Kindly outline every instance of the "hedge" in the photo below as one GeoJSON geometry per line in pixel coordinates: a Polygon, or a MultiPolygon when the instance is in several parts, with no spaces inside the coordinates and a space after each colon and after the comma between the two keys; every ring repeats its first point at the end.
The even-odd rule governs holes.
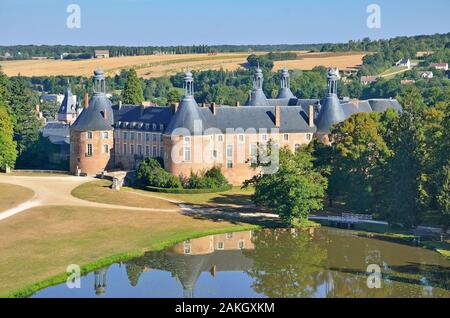
{"type": "Polygon", "coordinates": [[[228,191],[232,189],[232,185],[227,185],[219,188],[201,189],[195,189],[173,188],[162,188],[150,186],[146,186],[144,189],[148,191],[155,192],[163,193],[182,194],[197,194],[214,193],[219,192],[228,191]]]}

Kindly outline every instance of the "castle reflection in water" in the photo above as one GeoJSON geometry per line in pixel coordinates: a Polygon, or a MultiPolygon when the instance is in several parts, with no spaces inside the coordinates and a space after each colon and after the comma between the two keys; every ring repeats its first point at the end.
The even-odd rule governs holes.
{"type": "MultiPolygon", "coordinates": [[[[201,274],[207,272],[214,278],[218,272],[229,272],[246,271],[252,268],[254,261],[243,253],[243,250],[254,250],[255,246],[252,239],[253,235],[253,231],[246,231],[240,232],[212,235],[200,238],[188,240],[178,244],[167,250],[159,252],[151,252],[147,253],[142,257],[134,259],[125,263],[128,277],[132,286],[136,286],[138,282],[140,275],[153,269],[167,271],[182,284],[184,298],[193,298],[195,285],[201,274]]],[[[96,295],[101,296],[106,293],[107,283],[107,273],[108,267],[94,272],[94,286],[96,295]]],[[[280,232],[288,232],[294,236],[298,235],[298,230],[293,230],[279,229],[280,232]]],[[[313,228],[308,232],[311,236],[315,233],[313,228]]]]}

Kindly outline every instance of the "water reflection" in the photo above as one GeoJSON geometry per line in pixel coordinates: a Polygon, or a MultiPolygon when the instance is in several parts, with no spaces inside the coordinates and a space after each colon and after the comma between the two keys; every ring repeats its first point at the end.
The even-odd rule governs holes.
{"type": "Polygon", "coordinates": [[[35,297],[93,297],[97,296],[116,297],[310,297],[450,297],[450,263],[439,255],[430,251],[387,241],[382,237],[370,237],[356,232],[329,228],[303,231],[282,229],[250,231],[209,236],[180,243],[165,251],[150,253],[122,264],[116,264],[83,277],[81,290],[68,290],[65,284],[48,288],[37,293],[35,297]],[[381,288],[369,289],[367,283],[368,276],[367,267],[372,264],[379,265],[382,273],[381,288]]]}

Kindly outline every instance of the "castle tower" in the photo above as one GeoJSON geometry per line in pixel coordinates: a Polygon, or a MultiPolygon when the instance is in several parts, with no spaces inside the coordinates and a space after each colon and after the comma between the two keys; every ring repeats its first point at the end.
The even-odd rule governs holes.
{"type": "Polygon", "coordinates": [[[247,101],[245,105],[248,106],[269,106],[268,100],[267,99],[263,91],[263,86],[264,78],[263,73],[259,66],[259,64],[254,73],[253,84],[253,88],[247,101]]]}
{"type": "Polygon", "coordinates": [[[106,96],[105,78],[103,71],[98,70],[94,72],[94,94],[89,103],[88,108],[81,112],[74,124],[70,128],[70,171],[73,173],[80,173],[90,175],[95,175],[104,171],[113,166],[113,157],[112,159],[114,141],[113,130],[113,112],[110,101],[106,96]]]}
{"type": "Polygon", "coordinates": [[[329,70],[327,77],[328,83],[328,94],[326,98],[321,102],[322,107],[317,118],[317,129],[319,134],[329,134],[332,126],[340,122],[344,121],[346,117],[337,95],[337,83],[338,77],[337,70],[333,68],[329,70]]]}
{"type": "Polygon", "coordinates": [[[281,73],[280,82],[280,90],[278,94],[277,99],[288,99],[295,98],[295,97],[290,88],[290,76],[289,71],[285,68],[284,68],[281,73]]]}
{"type": "Polygon", "coordinates": [[[100,270],[96,270],[94,273],[94,286],[95,292],[97,296],[103,296],[106,292],[107,285],[106,281],[107,269],[105,268],[100,270]]]}
{"type": "Polygon", "coordinates": [[[70,82],[68,79],[66,89],[63,101],[62,102],[57,114],[57,120],[63,122],[67,122],[65,123],[71,124],[76,120],[77,114],[77,98],[76,96],[72,94],[71,89],[70,82]]]}

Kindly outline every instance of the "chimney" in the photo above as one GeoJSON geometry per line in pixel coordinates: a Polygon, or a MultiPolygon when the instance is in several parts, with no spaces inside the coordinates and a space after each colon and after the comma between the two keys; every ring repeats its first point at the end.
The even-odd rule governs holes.
{"type": "Polygon", "coordinates": [[[87,109],[89,105],[89,97],[87,91],[85,94],[85,108],[87,109]]]}
{"type": "Polygon", "coordinates": [[[275,126],[278,128],[280,128],[281,118],[281,107],[277,105],[276,107],[275,105],[275,126]]]}
{"type": "Polygon", "coordinates": [[[140,105],[140,116],[142,116],[145,110],[146,106],[144,105],[140,105]]]}
{"type": "Polygon", "coordinates": [[[236,103],[236,107],[240,107],[240,102],[238,100],[236,103]]]}
{"type": "Polygon", "coordinates": [[[173,103],[171,104],[172,112],[172,113],[176,113],[178,109],[179,105],[179,103],[173,103]]]}
{"type": "Polygon", "coordinates": [[[211,105],[211,108],[210,108],[214,116],[215,114],[216,116],[216,104],[214,101],[211,105]]]}
{"type": "Polygon", "coordinates": [[[119,110],[122,108],[122,102],[120,99],[118,106],[119,110]]]}
{"type": "Polygon", "coordinates": [[[309,127],[314,127],[314,107],[313,105],[309,105],[309,127]]]}

